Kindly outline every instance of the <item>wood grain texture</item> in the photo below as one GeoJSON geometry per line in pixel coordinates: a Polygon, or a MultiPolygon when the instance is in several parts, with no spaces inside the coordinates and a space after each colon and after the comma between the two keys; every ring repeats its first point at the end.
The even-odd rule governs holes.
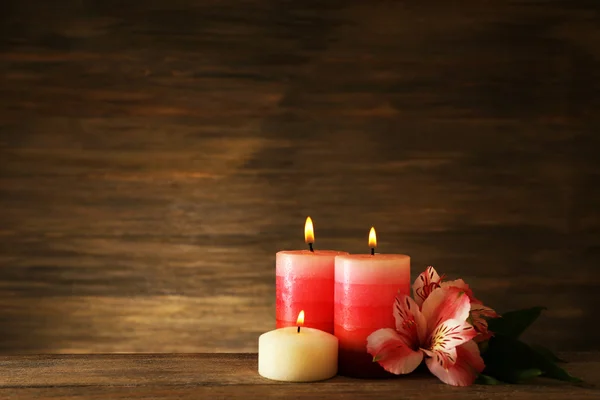
{"type": "Polygon", "coordinates": [[[385,380],[366,380],[338,377],[323,382],[296,384],[271,381],[258,376],[256,354],[201,354],[173,355],[169,354],[125,355],[63,355],[41,356],[0,356],[0,395],[4,399],[50,398],[57,399],[143,398],[152,399],[175,398],[246,398],[250,397],[273,398],[360,398],[397,399],[400,392],[405,399],[546,399],[597,399],[600,392],[597,386],[600,382],[600,356],[596,353],[572,353],[564,356],[574,362],[568,364],[567,368],[571,373],[579,375],[586,380],[586,384],[578,386],[542,379],[523,385],[474,386],[467,388],[457,388],[445,385],[429,374],[421,373],[385,380]]]}
{"type": "Polygon", "coordinates": [[[108,0],[4,0],[0,10],[0,353],[166,352],[256,352],[258,334],[274,327],[274,255],[277,250],[303,248],[302,227],[306,214],[314,218],[318,247],[365,253],[369,226],[377,226],[381,252],[411,254],[414,275],[431,263],[450,277],[465,277],[484,301],[501,311],[546,304],[548,311],[527,337],[555,349],[600,349],[596,335],[600,252],[600,135],[600,4],[592,1],[435,2],[343,1],[324,2],[151,0],[139,2],[108,0]]]}

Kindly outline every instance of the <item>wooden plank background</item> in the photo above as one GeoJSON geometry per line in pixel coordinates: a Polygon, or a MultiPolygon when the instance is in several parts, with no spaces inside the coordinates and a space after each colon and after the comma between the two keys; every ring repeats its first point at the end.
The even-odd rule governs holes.
{"type": "Polygon", "coordinates": [[[558,350],[600,349],[596,334],[600,259],[600,114],[600,4],[595,1],[471,1],[457,2],[344,1],[58,0],[4,0],[0,10],[0,353],[256,351],[258,334],[274,327],[274,254],[279,249],[303,248],[302,228],[306,214],[314,218],[318,246],[365,253],[369,226],[377,226],[381,252],[405,252],[413,257],[413,277],[430,263],[451,277],[464,277],[484,300],[501,311],[544,304],[549,310],[527,337],[558,350]]]}

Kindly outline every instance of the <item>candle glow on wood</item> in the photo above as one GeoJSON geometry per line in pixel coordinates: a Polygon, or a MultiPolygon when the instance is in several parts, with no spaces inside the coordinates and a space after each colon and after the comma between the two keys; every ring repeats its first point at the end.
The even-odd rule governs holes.
{"type": "Polygon", "coordinates": [[[305,227],[304,231],[305,237],[305,243],[307,243],[311,252],[314,251],[312,246],[315,240],[314,235],[314,229],[312,220],[310,216],[308,216],[305,223],[305,227]]]}

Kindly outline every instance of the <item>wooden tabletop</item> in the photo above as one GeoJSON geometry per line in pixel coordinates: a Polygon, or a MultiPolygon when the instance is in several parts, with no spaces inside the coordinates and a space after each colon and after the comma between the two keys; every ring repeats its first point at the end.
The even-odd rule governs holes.
{"type": "Polygon", "coordinates": [[[296,384],[276,382],[262,378],[257,372],[257,354],[152,354],[0,356],[0,399],[20,399],[41,398],[64,399],[178,398],[178,399],[263,397],[276,398],[288,397],[299,398],[347,398],[462,399],[598,399],[600,395],[600,353],[571,353],[566,355],[571,361],[566,367],[571,373],[584,379],[587,384],[579,386],[541,379],[529,384],[487,386],[477,385],[467,388],[457,388],[445,385],[426,373],[420,373],[396,379],[382,380],[359,380],[339,376],[324,382],[296,384]]]}

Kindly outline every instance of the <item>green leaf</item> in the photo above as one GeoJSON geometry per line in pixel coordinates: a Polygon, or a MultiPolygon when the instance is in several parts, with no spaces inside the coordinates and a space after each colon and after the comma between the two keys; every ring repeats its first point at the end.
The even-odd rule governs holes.
{"type": "Polygon", "coordinates": [[[488,322],[489,329],[496,334],[504,335],[508,337],[517,338],[537,319],[545,308],[543,307],[534,307],[532,308],[513,311],[503,314],[501,318],[490,319],[488,322]]]}
{"type": "Polygon", "coordinates": [[[529,346],[540,354],[548,359],[553,362],[558,363],[558,362],[563,363],[567,363],[567,361],[563,359],[560,358],[556,355],[549,349],[545,347],[540,345],[533,344],[529,346]]]}
{"type": "Polygon", "coordinates": [[[553,361],[547,358],[516,338],[498,334],[490,340],[488,349],[482,356],[486,366],[484,373],[497,379],[511,383],[517,383],[530,378],[540,375],[559,380],[571,382],[581,382],[581,380],[568,374],[565,370],[556,365],[553,361]]]}
{"type": "Polygon", "coordinates": [[[501,384],[502,382],[491,376],[483,374],[479,374],[476,380],[477,385],[478,384],[487,385],[494,385],[501,384]]]}
{"type": "Polygon", "coordinates": [[[539,363],[544,370],[543,376],[554,379],[575,383],[579,383],[583,382],[581,379],[573,376],[550,360],[549,360],[542,356],[542,359],[546,362],[541,362],[539,363]]]}
{"type": "Polygon", "coordinates": [[[514,373],[514,377],[516,382],[522,382],[542,375],[543,373],[540,369],[536,368],[530,368],[528,369],[520,370],[516,370],[514,373]]]}

